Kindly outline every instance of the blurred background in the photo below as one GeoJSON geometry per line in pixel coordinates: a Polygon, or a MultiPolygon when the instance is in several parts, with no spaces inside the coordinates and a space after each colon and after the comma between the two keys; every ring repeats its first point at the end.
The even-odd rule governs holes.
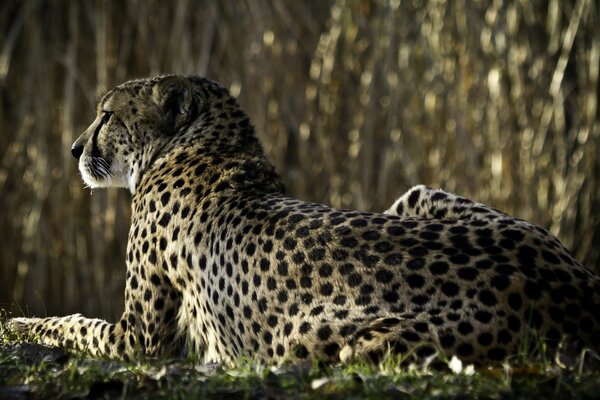
{"type": "Polygon", "coordinates": [[[131,78],[175,72],[203,75],[224,83],[251,117],[267,152],[293,196],[340,207],[381,212],[410,186],[421,183],[462,194],[548,228],[590,268],[600,271],[600,121],[598,108],[600,55],[599,2],[592,0],[423,1],[419,0],[207,1],[155,1],[3,0],[0,6],[0,307],[18,314],[43,316],[78,312],[114,320],[122,310],[130,194],[125,190],[85,190],[69,145],[93,121],[96,100],[109,88],[131,78]]]}

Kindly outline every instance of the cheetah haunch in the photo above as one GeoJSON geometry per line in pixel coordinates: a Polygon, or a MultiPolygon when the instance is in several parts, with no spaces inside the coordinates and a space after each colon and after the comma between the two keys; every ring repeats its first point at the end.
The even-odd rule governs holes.
{"type": "Polygon", "coordinates": [[[203,360],[231,363],[244,354],[272,362],[310,358],[332,361],[381,356],[390,351],[425,356],[435,350],[472,362],[485,363],[505,360],[519,352],[534,332],[553,346],[566,335],[594,349],[600,348],[600,279],[579,264],[559,242],[545,230],[469,200],[421,186],[412,189],[385,214],[361,213],[305,202],[289,197],[264,153],[247,116],[223,87],[201,77],[173,75],[127,82],[107,93],[99,103],[95,121],[71,147],[85,183],[91,187],[128,187],[133,196],[131,224],[128,247],[124,314],[116,324],[81,316],[11,319],[11,324],[18,331],[35,333],[44,344],[72,347],[95,355],[129,359],[141,356],[171,357],[193,352],[203,360]]]}

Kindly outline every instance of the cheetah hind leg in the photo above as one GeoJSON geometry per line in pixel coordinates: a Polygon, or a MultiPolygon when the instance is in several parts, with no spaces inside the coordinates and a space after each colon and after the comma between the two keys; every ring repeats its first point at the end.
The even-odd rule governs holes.
{"type": "Polygon", "coordinates": [[[345,363],[360,359],[367,359],[373,362],[380,362],[390,355],[401,355],[400,361],[404,364],[412,362],[421,363],[437,354],[443,359],[443,354],[440,350],[437,338],[432,335],[429,325],[426,321],[414,318],[414,313],[409,320],[400,316],[384,317],[377,318],[371,321],[364,327],[356,331],[345,346],[341,350],[339,356],[341,362],[345,363]]]}
{"type": "Polygon", "coordinates": [[[391,207],[383,213],[408,218],[414,218],[471,220],[475,219],[493,221],[506,218],[513,218],[506,214],[482,203],[478,203],[463,197],[438,189],[433,189],[423,185],[418,185],[413,187],[395,201],[391,207]]]}

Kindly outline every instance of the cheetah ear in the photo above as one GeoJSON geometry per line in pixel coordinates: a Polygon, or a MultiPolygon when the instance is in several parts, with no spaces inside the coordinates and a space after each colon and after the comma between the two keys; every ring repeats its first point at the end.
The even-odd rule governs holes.
{"type": "Polygon", "coordinates": [[[187,78],[179,76],[168,76],[158,81],[154,87],[152,95],[155,102],[161,109],[165,116],[165,127],[168,133],[174,133],[193,119],[194,101],[191,84],[187,78]]]}

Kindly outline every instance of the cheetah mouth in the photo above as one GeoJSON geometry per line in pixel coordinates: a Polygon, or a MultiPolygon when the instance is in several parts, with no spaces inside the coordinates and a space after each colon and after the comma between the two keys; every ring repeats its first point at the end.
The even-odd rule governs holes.
{"type": "Polygon", "coordinates": [[[88,157],[81,157],[79,164],[79,169],[85,184],[91,188],[104,187],[110,186],[115,177],[111,170],[111,164],[109,160],[100,156],[90,156],[88,157]]]}
{"type": "Polygon", "coordinates": [[[79,161],[79,171],[86,187],[92,188],[125,187],[132,189],[131,180],[132,182],[131,173],[124,163],[120,162],[115,162],[112,158],[101,156],[87,155],[89,156],[82,156],[79,161]]]}

